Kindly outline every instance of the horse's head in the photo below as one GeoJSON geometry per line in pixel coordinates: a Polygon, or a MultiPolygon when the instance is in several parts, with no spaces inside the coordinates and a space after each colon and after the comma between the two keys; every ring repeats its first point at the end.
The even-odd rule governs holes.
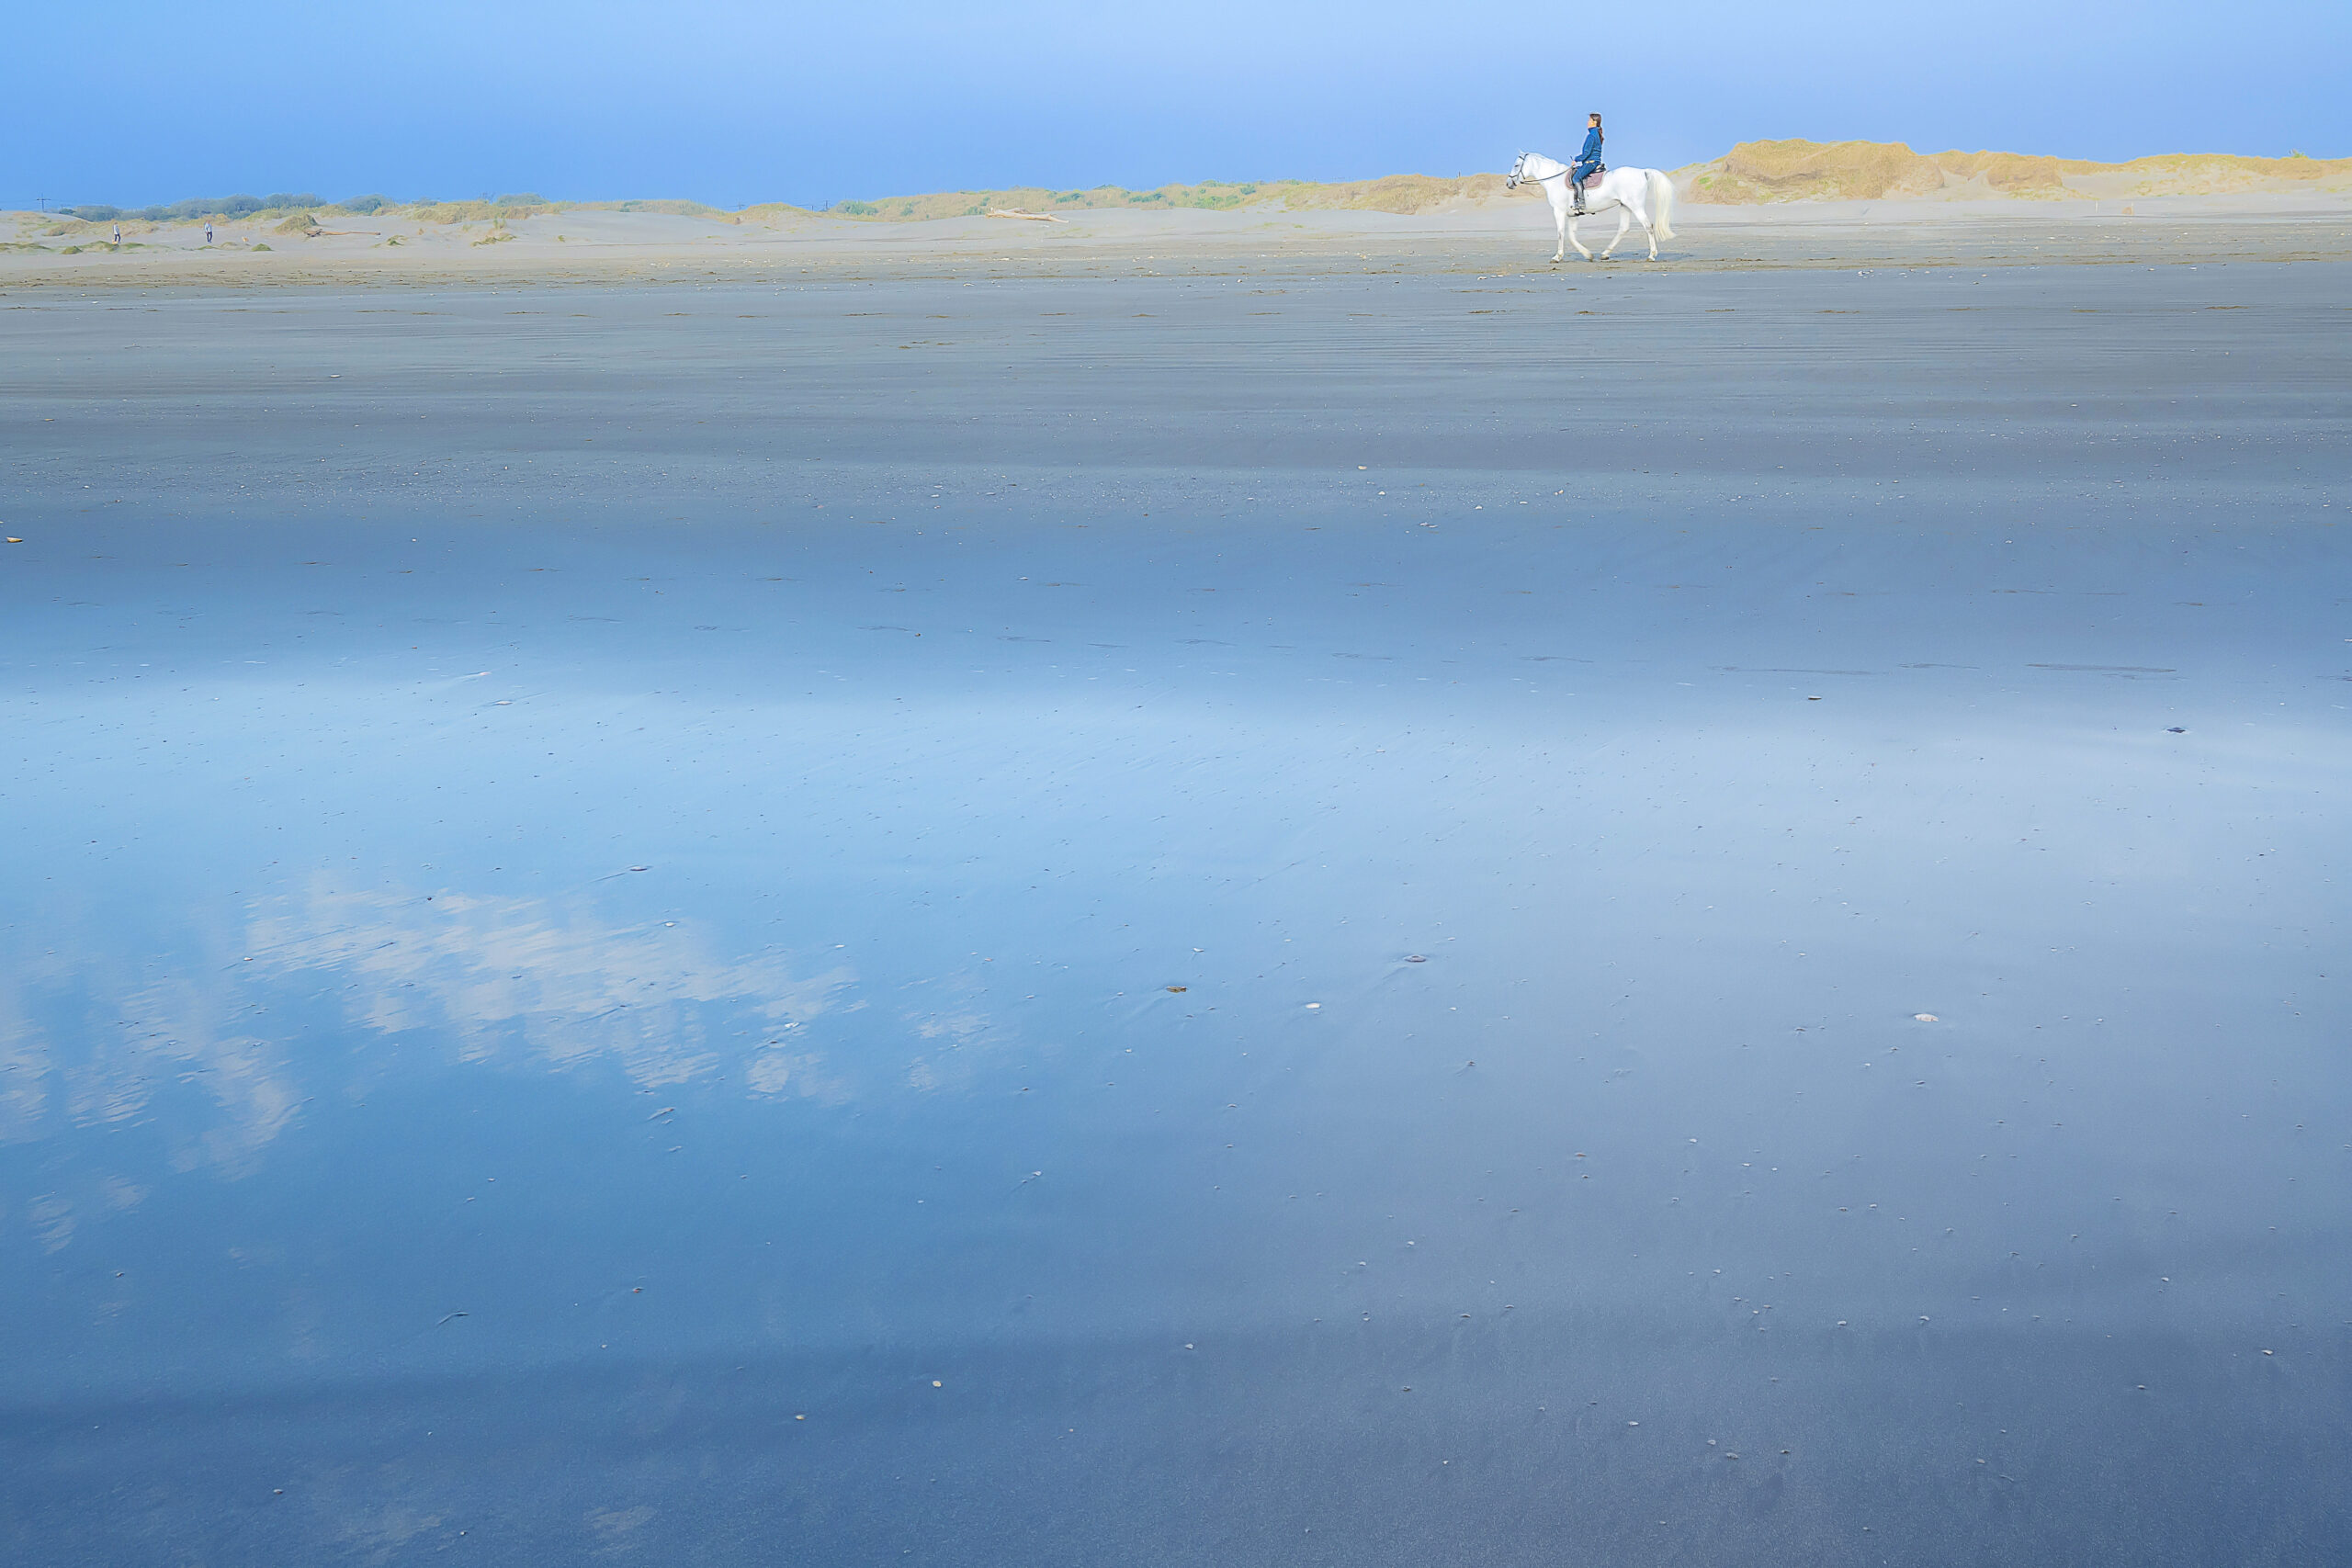
{"type": "Polygon", "coordinates": [[[1528,154],[1523,151],[1518,154],[1506,178],[1506,189],[1514,189],[1523,177],[1522,169],[1528,154]]]}

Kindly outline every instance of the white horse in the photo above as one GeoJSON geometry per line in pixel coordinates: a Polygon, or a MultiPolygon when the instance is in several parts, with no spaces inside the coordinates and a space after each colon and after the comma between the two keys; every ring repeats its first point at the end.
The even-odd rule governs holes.
{"type": "MultiPolygon", "coordinates": [[[[1650,260],[1657,259],[1657,240],[1677,237],[1669,223],[1674,199],[1672,183],[1661,170],[1627,167],[1611,169],[1588,187],[1589,213],[1598,213],[1614,207],[1620,210],[1617,232],[1600,255],[1607,260],[1634,221],[1640,223],[1648,241],[1650,260]]],[[[1552,261],[1560,263],[1570,244],[1588,261],[1594,256],[1577,238],[1577,215],[1572,209],[1573,194],[1568,178],[1571,167],[1540,153],[1521,152],[1507,179],[1507,189],[1524,182],[1540,184],[1551,202],[1561,242],[1552,261]]]]}

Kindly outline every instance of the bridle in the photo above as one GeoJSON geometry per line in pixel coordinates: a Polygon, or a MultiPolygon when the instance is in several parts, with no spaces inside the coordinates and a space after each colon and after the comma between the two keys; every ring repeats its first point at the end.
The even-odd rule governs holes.
{"type": "Polygon", "coordinates": [[[1506,189],[1515,189],[1519,183],[1530,183],[1540,184],[1553,177],[1562,177],[1570,173],[1570,169],[1565,167],[1553,175],[1538,176],[1521,173],[1525,159],[1531,154],[1522,151],[1517,157],[1512,169],[1506,177],[1506,189]]]}

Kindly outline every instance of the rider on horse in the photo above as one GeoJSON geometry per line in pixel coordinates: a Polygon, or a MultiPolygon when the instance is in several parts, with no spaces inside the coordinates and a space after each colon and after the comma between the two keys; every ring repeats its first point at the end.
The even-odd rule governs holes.
{"type": "Polygon", "coordinates": [[[1597,112],[1590,114],[1587,136],[1570,171],[1570,182],[1574,196],[1574,211],[1579,214],[1586,212],[1585,184],[1601,170],[1603,143],[1602,117],[1597,112]]]}

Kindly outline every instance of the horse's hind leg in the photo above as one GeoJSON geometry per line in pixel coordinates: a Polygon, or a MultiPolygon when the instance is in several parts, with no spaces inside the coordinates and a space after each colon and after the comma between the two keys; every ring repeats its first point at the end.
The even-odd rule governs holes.
{"type": "MultiPolygon", "coordinates": [[[[1631,221],[1639,225],[1642,229],[1649,249],[1648,259],[1655,261],[1658,254],[1654,223],[1647,211],[1645,203],[1631,200],[1625,204],[1625,210],[1630,216],[1631,221]]],[[[1625,231],[1621,227],[1620,238],[1625,231]]]]}

